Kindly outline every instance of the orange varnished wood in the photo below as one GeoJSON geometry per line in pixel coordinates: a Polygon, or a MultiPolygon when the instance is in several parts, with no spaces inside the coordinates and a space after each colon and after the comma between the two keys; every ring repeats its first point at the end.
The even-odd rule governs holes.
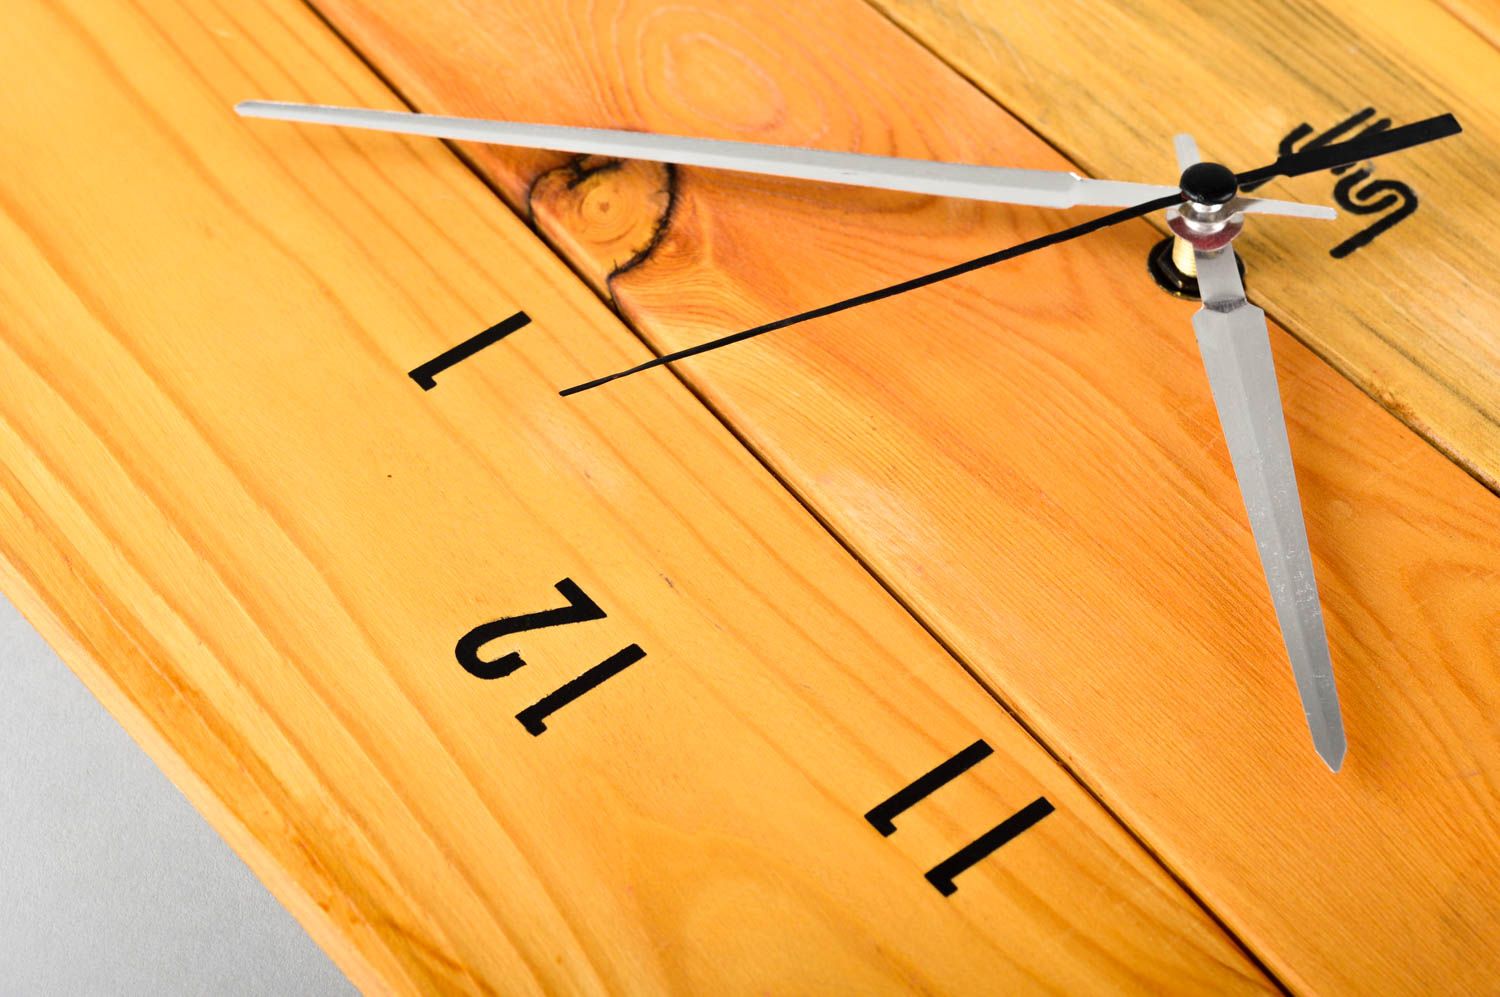
{"type": "MultiPolygon", "coordinates": [[[[1500,502],[1279,328],[1272,333],[1352,747],[1343,773],[1331,775],[1312,752],[1188,322],[1194,306],[1166,298],[1145,279],[1144,255],[1158,236],[1142,222],[1006,266],[683,364],[683,375],[815,510],[1293,989],[1326,992],[1485,990],[1497,976],[1500,761],[1500,502]]],[[[1054,169],[1070,165],[974,88],[864,4],[581,2],[432,5],[414,19],[397,3],[320,0],[319,7],[420,110],[701,135],[1054,169]]],[[[672,349],[982,253],[1080,217],[678,169],[668,210],[638,164],[618,188],[603,174],[573,197],[546,176],[573,168],[566,157],[468,146],[463,150],[659,350],[672,349]],[[651,247],[620,273],[618,245],[651,247]],[[527,198],[538,177],[549,198],[527,198]],[[611,221],[632,218],[628,240],[611,221]]],[[[584,415],[649,395],[660,371],[576,398],[584,415]]],[[[1426,150],[1408,164],[1417,173],[1475,161],[1474,146],[1426,150]]],[[[1422,262],[1380,249],[1362,261],[1393,272],[1422,262]]],[[[1169,128],[1150,135],[1163,167],[1170,161],[1169,128]]],[[[298,86],[262,96],[325,99],[298,86]]],[[[1279,118],[1254,133],[1274,147],[1279,118]]],[[[1199,134],[1211,153],[1218,128],[1199,134]]]]}
{"type": "MultiPolygon", "coordinates": [[[[1500,60],[1493,3],[1448,0],[1448,9],[1433,0],[1248,0],[1228,9],[1181,0],[1126,5],[1074,0],[1037,5],[967,0],[873,0],[885,11],[1083,168],[1102,176],[1166,178],[1173,173],[1169,136],[1176,131],[1194,131],[1205,155],[1245,170],[1275,158],[1281,138],[1305,122],[1316,135],[1368,107],[1399,124],[1451,110],[1466,129],[1460,137],[1378,161],[1363,181],[1358,167],[1343,178],[1351,185],[1343,216],[1332,224],[1254,218],[1240,244],[1256,301],[1316,352],[1481,480],[1500,492],[1500,269],[1489,252],[1500,211],[1492,164],[1500,157],[1500,60]],[[1356,208],[1401,201],[1404,195],[1376,183],[1406,183],[1417,199],[1416,211],[1364,247],[1336,260],[1329,252],[1392,210],[1359,213],[1356,208]]],[[[1338,178],[1327,173],[1264,187],[1266,194],[1332,203],[1338,178]]]]}
{"type": "Polygon", "coordinates": [[[391,94],[300,4],[24,2],[9,5],[0,44],[0,160],[0,585],[366,992],[580,993],[1063,990],[1254,990],[1270,983],[1152,858],[980,688],[680,384],[661,378],[583,409],[557,399],[554,385],[646,353],[590,290],[441,146],[379,136],[308,135],[244,123],[229,108],[247,94],[290,91],[353,103],[393,104],[391,94]],[[525,669],[485,684],[454,662],[454,640],[481,621],[558,606],[554,583],[566,575],[597,599],[608,618],[527,636],[525,669]],[[1057,811],[938,895],[923,871],[1012,812],[1043,794],[1057,811]],[[981,736],[996,753],[878,835],[861,814],[909,780],[981,736]],[[527,735],[513,714],[632,640],[648,657],[527,735]],[[406,371],[520,307],[533,324],[419,390],[406,371]]]}
{"type": "Polygon", "coordinates": [[[1437,0],[1441,6],[1488,41],[1493,46],[1500,49],[1500,5],[1493,0],[1437,0]]]}

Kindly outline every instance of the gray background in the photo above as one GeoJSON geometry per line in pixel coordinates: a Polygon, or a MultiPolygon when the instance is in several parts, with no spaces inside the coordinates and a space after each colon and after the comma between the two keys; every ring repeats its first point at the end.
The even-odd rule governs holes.
{"type": "Polygon", "coordinates": [[[346,994],[355,992],[342,975],[4,597],[0,595],[0,995],[346,994]]]}

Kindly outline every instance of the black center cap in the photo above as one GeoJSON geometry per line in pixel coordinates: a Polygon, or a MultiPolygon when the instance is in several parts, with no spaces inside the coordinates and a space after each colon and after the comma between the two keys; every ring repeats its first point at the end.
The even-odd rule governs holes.
{"type": "Polygon", "coordinates": [[[1187,168],[1181,175],[1179,184],[1182,192],[1188,199],[1200,204],[1209,205],[1227,204],[1238,194],[1238,183],[1233,172],[1221,164],[1208,162],[1200,162],[1187,168]]]}

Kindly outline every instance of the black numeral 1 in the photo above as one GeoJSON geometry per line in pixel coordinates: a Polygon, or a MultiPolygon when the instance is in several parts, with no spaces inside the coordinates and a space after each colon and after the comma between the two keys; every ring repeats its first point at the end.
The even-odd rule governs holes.
{"type": "MultiPolygon", "coordinates": [[[[519,651],[511,651],[493,659],[484,659],[479,652],[484,645],[499,638],[534,630],[607,618],[605,613],[571,578],[564,578],[554,586],[567,602],[565,606],[499,619],[476,627],[460,638],[455,647],[455,657],[466,671],[478,678],[492,680],[509,675],[526,664],[519,651]]],[[[537,736],[545,731],[548,717],[645,657],[645,652],[638,644],[630,644],[520,712],[516,718],[530,734],[537,736]]]]}
{"type": "MultiPolygon", "coordinates": [[[[924,877],[944,896],[951,896],[957,889],[953,881],[956,876],[984,859],[1053,812],[1054,806],[1042,796],[1035,800],[927,872],[924,877]]],[[[980,739],[943,762],[870,810],[865,817],[884,837],[895,833],[894,818],[957,777],[991,754],[993,749],[980,739]]]]}
{"type": "Polygon", "coordinates": [[[527,731],[536,736],[547,730],[545,720],[558,709],[572,702],[644,657],[646,652],[638,645],[631,644],[585,672],[516,715],[517,719],[527,731]]]}
{"type": "Polygon", "coordinates": [[[490,327],[409,372],[409,376],[426,391],[435,388],[435,376],[529,324],[530,318],[523,312],[517,312],[501,322],[490,327]]]}

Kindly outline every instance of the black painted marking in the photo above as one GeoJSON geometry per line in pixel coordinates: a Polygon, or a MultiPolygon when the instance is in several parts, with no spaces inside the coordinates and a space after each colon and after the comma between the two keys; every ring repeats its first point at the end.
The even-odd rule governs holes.
{"type": "MultiPolygon", "coordinates": [[[[944,896],[951,896],[956,890],[955,877],[984,859],[1052,813],[1055,808],[1046,798],[1040,797],[946,859],[925,874],[925,878],[944,896]]],[[[981,739],[941,763],[869,811],[864,817],[885,837],[895,832],[894,818],[993,753],[991,747],[981,739]]]]}
{"type": "Polygon", "coordinates": [[[939,788],[962,774],[992,753],[990,746],[982,740],[977,741],[932,769],[869,811],[864,817],[884,836],[888,836],[896,830],[893,822],[894,818],[939,788]]]}
{"type": "MultiPolygon", "coordinates": [[[[1376,238],[1415,212],[1419,205],[1418,196],[1407,183],[1390,179],[1370,179],[1373,171],[1368,164],[1348,173],[1355,164],[1348,163],[1332,168],[1332,173],[1340,177],[1333,190],[1334,199],[1342,209],[1357,215],[1384,215],[1331,249],[1329,255],[1336,259],[1342,259],[1372,243],[1376,238]]],[[[1388,131],[1393,123],[1389,117],[1376,117],[1375,107],[1365,107],[1316,136],[1312,125],[1302,122],[1285,135],[1279,145],[1279,154],[1283,159],[1298,154],[1300,144],[1302,152],[1323,149],[1353,132],[1352,139],[1365,139],[1388,131]]]]}
{"type": "Polygon", "coordinates": [[[1339,206],[1354,214],[1375,214],[1392,209],[1385,215],[1330,250],[1330,256],[1341,259],[1370,244],[1375,238],[1415,212],[1419,202],[1414,190],[1402,181],[1379,178],[1363,184],[1371,175],[1370,169],[1363,168],[1341,178],[1335,186],[1334,197],[1339,206]]]}
{"type": "Polygon", "coordinates": [[[606,613],[568,577],[555,584],[556,589],[568,602],[567,606],[497,620],[475,627],[457,642],[454,655],[466,671],[478,678],[490,680],[509,675],[526,663],[519,652],[511,652],[492,660],[481,659],[479,652],[484,644],[502,637],[528,631],[606,618],[606,613]]]}
{"type": "Polygon", "coordinates": [[[1055,808],[1046,798],[1040,797],[926,873],[925,877],[943,896],[951,896],[957,888],[953,881],[956,876],[978,863],[1052,813],[1055,808]]]}
{"type": "Polygon", "coordinates": [[[646,656],[640,645],[631,644],[517,714],[516,718],[528,732],[537,737],[547,729],[545,721],[552,713],[576,700],[646,656]]]}
{"type": "Polygon", "coordinates": [[[523,312],[517,312],[501,322],[494,325],[410,371],[409,376],[424,390],[432,390],[435,386],[435,376],[529,324],[530,318],[523,312]]]}

